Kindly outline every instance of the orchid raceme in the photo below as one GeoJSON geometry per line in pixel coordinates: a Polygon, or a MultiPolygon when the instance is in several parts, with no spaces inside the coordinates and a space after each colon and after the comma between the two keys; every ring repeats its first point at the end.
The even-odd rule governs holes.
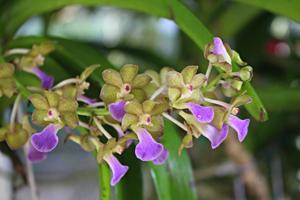
{"type": "MultiPolygon", "coordinates": [[[[0,64],[0,96],[10,97],[17,93],[26,94],[33,108],[31,121],[40,131],[32,129],[28,120],[21,124],[16,123],[13,116],[9,126],[0,129],[0,141],[6,141],[11,148],[16,149],[27,143],[28,149],[28,159],[34,162],[46,159],[47,154],[56,149],[59,142],[57,134],[59,130],[64,129],[71,133],[65,138],[81,146],[84,151],[95,152],[97,160],[100,164],[107,164],[112,171],[111,186],[115,186],[130,169],[119,161],[116,154],[122,155],[130,145],[135,145],[135,155],[139,160],[160,165],[164,164],[169,156],[169,151],[164,145],[164,117],[185,131],[181,146],[172,148],[179,148],[179,153],[184,148],[190,148],[193,144],[193,138],[207,138],[211,145],[212,149],[219,147],[226,138],[232,128],[236,133],[238,139],[241,143],[247,135],[250,119],[241,119],[237,116],[240,106],[251,102],[251,98],[242,89],[243,84],[252,79],[252,68],[242,61],[236,52],[220,39],[216,37],[206,48],[205,55],[209,62],[207,72],[203,74],[198,72],[198,65],[189,65],[178,72],[170,67],[163,67],[159,73],[151,69],[141,74],[137,65],[129,64],[125,65],[118,71],[114,69],[102,69],[102,77],[104,84],[99,92],[99,100],[96,96],[90,97],[89,88],[94,85],[88,82],[90,76],[96,74],[100,80],[99,74],[94,73],[101,66],[97,65],[88,66],[78,77],[63,80],[54,86],[54,77],[43,72],[41,68],[48,54],[55,50],[55,44],[50,42],[36,45],[24,55],[14,60],[18,67],[17,69],[12,63],[0,64]],[[24,86],[16,88],[16,83],[14,77],[15,70],[22,70],[36,75],[41,81],[40,87],[36,88],[24,86]],[[242,68],[238,71],[233,71],[232,63],[239,64],[242,68]],[[218,68],[219,74],[215,77],[211,71],[218,68]]],[[[12,116],[16,115],[17,106],[13,107],[12,116]]],[[[16,98],[16,105],[19,103],[16,98]]]]}

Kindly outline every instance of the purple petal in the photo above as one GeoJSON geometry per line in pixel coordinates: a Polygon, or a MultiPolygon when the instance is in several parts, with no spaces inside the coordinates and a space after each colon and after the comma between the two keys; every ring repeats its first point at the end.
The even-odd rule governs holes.
{"type": "Polygon", "coordinates": [[[106,161],[110,168],[112,172],[112,175],[111,182],[110,182],[112,186],[115,186],[126,173],[128,170],[128,166],[123,165],[119,162],[117,158],[111,154],[110,155],[104,156],[104,160],[106,161]]]}
{"type": "Polygon", "coordinates": [[[42,152],[36,150],[30,142],[29,147],[29,149],[27,157],[31,162],[38,162],[46,159],[47,155],[46,157],[46,153],[42,152]]]}
{"type": "Polygon", "coordinates": [[[214,37],[213,42],[214,43],[213,54],[218,55],[219,55],[223,56],[224,60],[228,63],[231,64],[231,59],[222,41],[219,37],[214,37]]]}
{"type": "Polygon", "coordinates": [[[212,121],[214,117],[214,111],[212,107],[206,106],[202,106],[198,104],[194,103],[188,103],[186,104],[188,108],[193,115],[199,122],[204,123],[208,123],[212,121]]]}
{"type": "Polygon", "coordinates": [[[221,130],[219,130],[213,126],[208,124],[207,124],[202,134],[211,142],[211,146],[213,150],[214,149],[218,147],[226,138],[228,133],[229,128],[228,125],[224,124],[221,130]]]}
{"type": "Polygon", "coordinates": [[[127,101],[122,100],[121,101],[114,103],[109,104],[108,108],[110,113],[111,113],[111,116],[116,120],[121,122],[125,114],[125,110],[124,109],[126,102],[127,101]]]}
{"type": "Polygon", "coordinates": [[[250,119],[241,120],[241,119],[233,115],[230,115],[228,121],[228,125],[234,129],[237,133],[239,141],[242,142],[245,138],[248,132],[248,128],[250,121],[250,119]]]}
{"type": "Polygon", "coordinates": [[[48,75],[43,71],[39,68],[38,67],[34,67],[33,69],[32,67],[32,73],[33,73],[40,79],[42,83],[42,87],[45,89],[49,89],[53,86],[54,80],[54,78],[53,77],[48,75]]]}
{"type": "Polygon", "coordinates": [[[82,95],[80,95],[77,99],[77,100],[89,105],[96,103],[96,100],[94,99],[92,99],[86,96],[82,95]]]}
{"type": "Polygon", "coordinates": [[[59,139],[58,138],[57,133],[60,128],[60,127],[54,124],[49,124],[48,126],[44,128],[41,132],[35,133],[31,138],[31,142],[33,146],[37,151],[44,152],[49,152],[53,150],[58,144],[59,139]]]}
{"type": "Polygon", "coordinates": [[[139,129],[138,129],[136,133],[139,140],[139,142],[136,146],[135,151],[136,157],[144,161],[151,161],[159,157],[162,152],[164,148],[162,144],[156,142],[151,135],[146,129],[141,128],[139,129]]]}
{"type": "Polygon", "coordinates": [[[155,165],[160,165],[164,164],[164,162],[168,159],[169,153],[170,152],[166,149],[164,149],[160,155],[158,156],[160,157],[158,157],[152,161],[155,165]]]}

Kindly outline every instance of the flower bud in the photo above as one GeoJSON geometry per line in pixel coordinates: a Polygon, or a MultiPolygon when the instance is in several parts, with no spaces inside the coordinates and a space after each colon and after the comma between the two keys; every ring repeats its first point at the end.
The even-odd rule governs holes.
{"type": "Polygon", "coordinates": [[[0,142],[4,141],[6,138],[7,133],[7,129],[5,128],[0,128],[0,142]]]}
{"type": "Polygon", "coordinates": [[[6,141],[8,145],[11,149],[17,149],[23,146],[28,140],[30,136],[28,132],[23,129],[22,130],[19,126],[17,129],[17,126],[13,132],[11,132],[7,133],[6,140],[6,141]]]}

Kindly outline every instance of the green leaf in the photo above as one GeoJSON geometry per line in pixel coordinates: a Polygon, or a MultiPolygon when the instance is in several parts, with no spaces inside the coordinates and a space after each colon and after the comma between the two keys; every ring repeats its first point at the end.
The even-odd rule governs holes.
{"type": "Polygon", "coordinates": [[[78,4],[86,6],[101,6],[99,5],[114,6],[124,8],[137,10],[159,16],[166,16],[168,12],[165,4],[160,0],[152,0],[150,4],[146,1],[136,0],[125,0],[127,1],[119,0],[109,0],[111,1],[103,0],[42,0],[44,1],[36,0],[23,0],[19,1],[14,1],[6,11],[6,12],[1,15],[1,21],[9,21],[9,23],[5,24],[4,35],[12,37],[17,30],[26,20],[32,16],[40,14],[57,9],[61,8],[68,5],[78,4]]]}
{"type": "Polygon", "coordinates": [[[237,3],[230,6],[220,14],[211,27],[213,28],[214,32],[222,36],[224,39],[228,39],[236,34],[252,20],[260,14],[262,13],[262,10],[255,7],[252,7],[244,4],[238,3],[237,3]]]}
{"type": "Polygon", "coordinates": [[[286,16],[298,22],[300,22],[300,15],[299,11],[300,5],[300,1],[298,0],[253,0],[234,0],[243,3],[245,3],[251,5],[268,10],[269,11],[282,15],[286,16]]]}
{"type": "Polygon", "coordinates": [[[157,194],[160,200],[177,199],[181,199],[192,200],[197,199],[196,191],[194,185],[193,175],[192,168],[187,152],[185,151],[182,152],[181,156],[178,155],[178,149],[181,143],[179,136],[177,135],[177,131],[171,122],[165,120],[164,139],[163,144],[169,151],[169,157],[165,164],[160,166],[149,164],[150,169],[153,180],[156,188],[157,194]]]}

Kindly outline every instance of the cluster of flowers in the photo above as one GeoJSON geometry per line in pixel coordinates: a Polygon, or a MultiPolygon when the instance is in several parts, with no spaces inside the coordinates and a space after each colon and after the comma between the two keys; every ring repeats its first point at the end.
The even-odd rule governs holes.
{"type": "MultiPolygon", "coordinates": [[[[20,94],[16,99],[12,110],[11,121],[7,126],[0,129],[0,141],[5,141],[13,150],[28,143],[28,159],[32,161],[39,161],[45,159],[47,154],[53,150],[59,142],[57,134],[60,129],[86,129],[80,134],[70,133],[66,139],[77,143],[85,150],[91,152],[97,152],[97,159],[99,163],[105,161],[111,169],[112,173],[111,185],[116,185],[128,170],[127,166],[122,165],[113,154],[119,154],[135,143],[135,156],[142,161],[150,161],[157,165],[163,164],[169,156],[169,151],[159,142],[163,136],[164,118],[171,121],[186,132],[179,150],[179,155],[183,148],[191,148],[193,137],[198,138],[202,135],[209,140],[213,149],[218,147],[227,137],[230,127],[237,133],[239,141],[243,141],[247,134],[250,119],[243,120],[237,117],[239,111],[238,107],[250,102],[251,98],[241,90],[243,83],[250,80],[252,76],[252,68],[242,61],[236,52],[232,50],[218,38],[214,38],[213,42],[207,46],[204,54],[209,63],[206,74],[198,73],[198,66],[187,66],[180,73],[169,67],[163,67],[159,73],[150,69],[142,73],[138,73],[138,66],[130,64],[125,65],[118,71],[111,69],[107,69],[102,72],[102,77],[105,83],[102,88],[100,94],[101,102],[86,96],[85,92],[89,87],[89,83],[85,80],[100,66],[94,65],[89,67],[78,77],[65,80],[53,86],[54,79],[39,68],[44,62],[44,57],[54,49],[53,43],[45,43],[35,46],[30,50],[25,50],[21,58],[14,59],[14,64],[20,69],[34,74],[41,79],[41,89],[27,88],[31,93],[29,100],[34,108],[31,119],[25,116],[22,123],[16,123],[15,117],[20,99],[20,94]],[[45,128],[39,132],[32,127],[30,122],[45,128]],[[233,72],[232,63],[238,64],[241,68],[239,71],[233,72]],[[112,127],[117,135],[108,132],[106,126],[112,127]],[[212,68],[218,69],[218,75],[212,75],[212,68]],[[227,99],[226,103],[219,99],[227,99]]],[[[14,65],[8,63],[0,65],[0,96],[4,95],[10,97],[19,90],[13,77],[14,73],[14,65]]]]}

